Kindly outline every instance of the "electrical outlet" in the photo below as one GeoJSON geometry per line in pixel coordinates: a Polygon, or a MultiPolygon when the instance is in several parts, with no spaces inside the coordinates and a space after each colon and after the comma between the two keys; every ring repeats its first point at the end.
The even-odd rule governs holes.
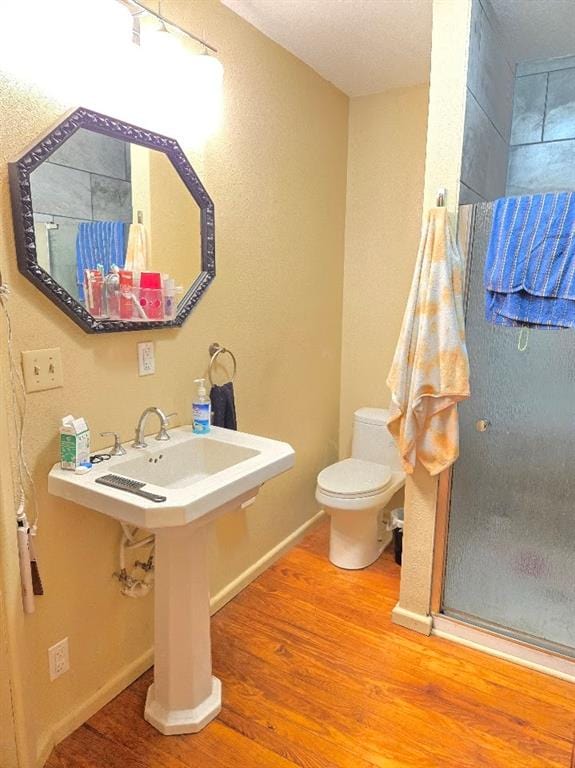
{"type": "Polygon", "coordinates": [[[138,357],[139,375],[141,376],[150,375],[155,373],[155,359],[154,342],[144,342],[142,343],[138,343],[138,357]]]}
{"type": "Polygon", "coordinates": [[[60,348],[51,348],[49,349],[26,351],[22,352],[22,365],[25,385],[27,393],[63,387],[63,377],[61,355],[60,348]]]}
{"type": "Polygon", "coordinates": [[[68,638],[66,637],[48,649],[50,680],[54,680],[69,670],[70,666],[69,657],[69,653],[68,638]]]}

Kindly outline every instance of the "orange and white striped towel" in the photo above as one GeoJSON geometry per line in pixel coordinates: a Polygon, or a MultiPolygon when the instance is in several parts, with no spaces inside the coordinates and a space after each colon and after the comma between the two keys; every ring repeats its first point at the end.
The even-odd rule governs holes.
{"type": "Polygon", "coordinates": [[[129,232],[126,256],[124,269],[136,272],[146,271],[150,268],[149,259],[147,232],[143,224],[136,224],[132,223],[129,228],[129,232]]]}
{"type": "Polygon", "coordinates": [[[434,476],[452,464],[459,455],[459,437],[457,403],[469,396],[469,366],[465,340],[463,302],[463,274],[462,259],[449,227],[446,208],[434,208],[429,211],[427,223],[423,231],[413,280],[398,342],[387,382],[392,394],[388,427],[397,442],[405,472],[412,474],[417,460],[434,476]]]}

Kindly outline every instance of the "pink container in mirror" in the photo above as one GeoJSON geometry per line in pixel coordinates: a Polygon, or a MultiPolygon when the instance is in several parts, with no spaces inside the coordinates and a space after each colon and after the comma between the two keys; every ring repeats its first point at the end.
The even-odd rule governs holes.
{"type": "Polygon", "coordinates": [[[157,272],[142,272],[140,275],[140,288],[139,303],[146,316],[150,320],[156,320],[163,319],[164,312],[163,303],[161,274],[157,272]]]}

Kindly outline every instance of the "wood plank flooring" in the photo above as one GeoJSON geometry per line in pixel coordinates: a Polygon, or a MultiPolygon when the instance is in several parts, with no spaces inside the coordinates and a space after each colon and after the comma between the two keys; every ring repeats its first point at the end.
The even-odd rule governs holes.
{"type": "Polygon", "coordinates": [[[164,737],[142,719],[145,693],[153,675],[145,674],[56,748],[48,763],[49,768],[310,768],[542,768],[575,768],[572,750],[575,713],[575,686],[434,637],[426,638],[390,624],[390,613],[399,592],[399,569],[388,552],[370,568],[357,573],[338,570],[327,561],[327,525],[323,523],[298,545],[212,618],[214,670],[223,683],[223,713],[198,735],[164,737]]]}

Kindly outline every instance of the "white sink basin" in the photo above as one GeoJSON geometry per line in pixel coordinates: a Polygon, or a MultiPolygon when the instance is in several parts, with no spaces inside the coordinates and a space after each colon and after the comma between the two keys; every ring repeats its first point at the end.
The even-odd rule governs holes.
{"type": "Polygon", "coordinates": [[[137,456],[122,463],[121,469],[122,475],[167,489],[182,489],[190,486],[260,454],[258,450],[207,436],[192,435],[191,439],[179,440],[175,442],[164,443],[164,448],[156,446],[146,449],[140,449],[137,456]]]}
{"type": "Polygon", "coordinates": [[[262,483],[291,468],[294,463],[294,451],[288,444],[254,435],[213,427],[208,435],[195,435],[190,426],[170,430],[170,441],[157,441],[152,437],[146,438],[148,448],[136,449],[125,443],[127,454],[98,464],[87,475],[79,475],[55,465],[49,474],[48,489],[51,493],[139,527],[151,529],[205,522],[228,509],[237,507],[254,496],[262,483]],[[110,473],[116,474],[146,483],[144,490],[167,496],[166,502],[158,503],[96,483],[97,478],[110,473]]]}
{"type": "Polygon", "coordinates": [[[127,454],[96,465],[89,474],[79,475],[56,466],[49,472],[48,488],[50,493],[93,509],[121,521],[155,531],[155,604],[154,683],[149,687],[144,717],[165,735],[197,732],[218,715],[221,708],[221,683],[211,673],[210,619],[206,524],[222,513],[239,507],[254,498],[262,483],[291,468],[294,463],[294,451],[287,443],[214,427],[208,435],[195,435],[189,426],[170,430],[170,441],[157,441],[152,437],[146,438],[148,448],[136,449],[126,443],[127,454]],[[96,479],[106,474],[116,474],[145,483],[144,490],[165,496],[167,500],[159,503],[97,483],[96,479]]]}

